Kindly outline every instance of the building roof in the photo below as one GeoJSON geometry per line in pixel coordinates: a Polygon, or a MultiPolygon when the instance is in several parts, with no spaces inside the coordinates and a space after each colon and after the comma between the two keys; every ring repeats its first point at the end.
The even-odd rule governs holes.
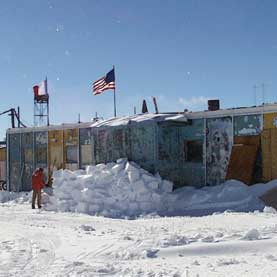
{"type": "Polygon", "coordinates": [[[14,133],[36,131],[57,130],[64,129],[83,128],[96,127],[100,127],[111,126],[109,127],[132,125],[142,123],[146,123],[167,121],[182,122],[186,122],[190,119],[195,119],[212,118],[229,116],[250,115],[277,112],[277,104],[266,104],[261,106],[247,107],[234,108],[226,109],[222,109],[215,111],[188,112],[179,112],[156,114],[148,113],[114,118],[92,122],[81,123],[65,124],[45,126],[39,127],[17,128],[11,128],[7,130],[7,133],[14,133]]]}

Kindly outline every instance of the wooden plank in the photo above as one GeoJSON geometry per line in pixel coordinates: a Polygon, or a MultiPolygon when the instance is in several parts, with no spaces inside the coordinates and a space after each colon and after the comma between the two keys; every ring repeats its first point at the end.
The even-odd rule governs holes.
{"type": "Polygon", "coordinates": [[[262,162],[263,180],[265,182],[270,181],[272,177],[271,170],[271,156],[272,158],[271,151],[271,130],[269,129],[267,130],[263,130],[262,135],[261,133],[261,138],[262,156],[262,162]]]}
{"type": "Polygon", "coordinates": [[[0,148],[0,161],[6,161],[6,148],[4,147],[2,148],[0,148]]]}
{"type": "Polygon", "coordinates": [[[270,137],[271,141],[270,145],[271,147],[271,179],[276,179],[277,177],[277,129],[273,129],[270,131],[271,133],[270,137]]]}
{"type": "Polygon", "coordinates": [[[261,136],[259,135],[255,135],[253,136],[235,136],[234,139],[234,144],[253,145],[255,145],[260,146],[261,140],[261,136]]]}
{"type": "Polygon", "coordinates": [[[227,171],[226,180],[230,179],[234,179],[239,180],[249,185],[252,183],[253,176],[256,160],[258,148],[258,146],[254,145],[233,145],[232,150],[227,171]]]}

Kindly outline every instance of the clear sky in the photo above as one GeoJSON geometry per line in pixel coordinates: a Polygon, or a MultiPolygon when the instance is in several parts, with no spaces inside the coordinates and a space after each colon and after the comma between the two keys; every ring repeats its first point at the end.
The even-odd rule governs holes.
{"type": "MultiPolygon", "coordinates": [[[[132,115],[135,105],[140,112],[142,100],[147,98],[149,111],[154,111],[150,96],[157,96],[158,107],[162,111],[202,110],[207,108],[206,102],[207,98],[220,98],[222,107],[247,106],[255,104],[253,85],[258,85],[256,103],[262,103],[261,83],[265,84],[265,102],[277,102],[276,72],[277,68],[277,0],[142,0],[137,1],[123,0],[55,0],[28,0],[19,0],[1,1],[0,14],[0,112],[10,108],[20,106],[23,119],[29,125],[33,125],[33,95],[32,86],[48,77],[51,103],[50,110],[50,123],[77,122],[80,111],[82,121],[87,121],[97,113],[105,118],[113,116],[113,91],[106,91],[102,95],[92,96],[91,83],[111,69],[115,64],[118,108],[118,115],[132,115]]],[[[4,136],[6,128],[11,125],[7,115],[0,117],[0,139],[4,136]]]]}

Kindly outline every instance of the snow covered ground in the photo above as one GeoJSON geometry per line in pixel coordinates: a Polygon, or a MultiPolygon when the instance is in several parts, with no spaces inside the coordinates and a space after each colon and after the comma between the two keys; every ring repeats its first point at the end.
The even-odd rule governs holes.
{"type": "Polygon", "coordinates": [[[31,210],[30,204],[9,202],[0,205],[0,276],[176,276],[277,276],[277,215],[274,210],[269,209],[265,212],[243,213],[228,212],[201,217],[170,217],[142,218],[134,220],[113,219],[74,213],[67,213],[31,210]]]}
{"type": "Polygon", "coordinates": [[[55,172],[54,191],[45,188],[42,210],[31,210],[31,193],[18,193],[0,192],[0,276],[170,276],[174,277],[227,276],[277,276],[277,213],[275,209],[266,206],[259,198],[266,191],[277,186],[277,182],[273,181],[267,184],[259,184],[249,187],[240,182],[232,180],[218,186],[196,189],[189,186],[172,192],[172,183],[152,175],[133,163],[120,158],[116,163],[104,164],[73,172],[67,170],[55,172]]]}

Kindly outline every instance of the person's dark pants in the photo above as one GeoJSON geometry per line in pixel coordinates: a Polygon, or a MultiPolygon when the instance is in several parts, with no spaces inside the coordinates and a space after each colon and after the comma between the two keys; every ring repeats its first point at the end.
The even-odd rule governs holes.
{"type": "Polygon", "coordinates": [[[32,208],[35,208],[35,203],[37,198],[37,202],[38,208],[41,208],[41,191],[40,189],[38,190],[33,190],[32,201],[32,208]]]}

